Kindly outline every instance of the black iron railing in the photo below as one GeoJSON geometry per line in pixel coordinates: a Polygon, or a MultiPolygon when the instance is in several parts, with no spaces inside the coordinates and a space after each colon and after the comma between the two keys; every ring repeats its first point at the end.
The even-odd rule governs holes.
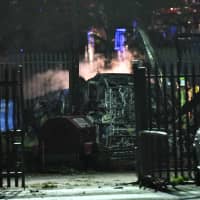
{"type": "Polygon", "coordinates": [[[11,63],[9,64],[0,64],[0,72],[1,76],[0,83],[0,161],[0,187],[10,187],[13,185],[17,187],[20,185],[19,183],[21,180],[21,186],[25,188],[24,163],[23,157],[24,149],[24,142],[23,119],[23,100],[22,79],[21,75],[22,71],[21,66],[11,63]]]}
{"type": "MultiPolygon", "coordinates": [[[[163,131],[167,133],[169,146],[168,150],[169,152],[169,163],[168,167],[156,169],[168,174],[168,178],[181,176],[189,180],[194,180],[194,176],[196,168],[195,163],[194,149],[193,144],[196,131],[200,125],[199,116],[200,112],[199,108],[200,104],[199,98],[200,94],[200,82],[199,65],[188,63],[181,63],[184,69],[182,73],[180,72],[179,67],[180,63],[176,65],[168,65],[159,66],[160,72],[156,69],[154,74],[147,68],[143,76],[145,76],[146,84],[146,91],[142,90],[135,90],[140,92],[140,99],[145,99],[147,102],[143,102],[143,106],[137,103],[137,97],[136,101],[136,112],[139,113],[141,109],[147,108],[146,115],[139,119],[138,124],[147,124],[146,130],[157,131],[163,131]]],[[[140,127],[138,131],[144,130],[145,127],[140,127]]],[[[140,80],[144,80],[144,78],[140,78],[140,80]]],[[[156,154],[160,152],[153,152],[156,154]]]]}

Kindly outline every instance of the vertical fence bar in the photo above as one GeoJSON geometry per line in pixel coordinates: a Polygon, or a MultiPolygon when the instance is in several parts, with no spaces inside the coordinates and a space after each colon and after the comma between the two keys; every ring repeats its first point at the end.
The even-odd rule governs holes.
{"type": "MultiPolygon", "coordinates": [[[[3,147],[2,136],[1,127],[2,129],[1,124],[1,120],[0,123],[0,159],[1,157],[0,162],[0,187],[3,187],[3,178],[2,174],[3,170],[3,147]]],[[[1,81],[0,86],[0,112],[2,112],[1,108],[2,98],[2,89],[3,85],[2,82],[2,78],[0,75],[0,83],[1,81]]],[[[2,64],[0,64],[0,74],[3,74],[2,69],[2,64]]]]}
{"type": "Polygon", "coordinates": [[[162,79],[163,85],[163,97],[164,113],[164,119],[165,123],[164,124],[164,128],[165,132],[169,133],[168,132],[168,106],[167,99],[168,101],[167,88],[167,80],[166,69],[166,65],[162,65],[163,73],[162,79]]]}
{"type": "Polygon", "coordinates": [[[27,83],[26,78],[27,80],[28,74],[28,70],[27,66],[25,62],[25,56],[23,53],[21,56],[20,63],[18,65],[18,82],[19,92],[21,99],[21,103],[23,107],[23,111],[22,115],[23,119],[23,126],[25,130],[28,130],[28,127],[29,113],[27,101],[28,99],[26,95],[27,95],[27,91],[25,91],[25,88],[28,89],[26,85],[27,83]],[[24,95],[21,95],[22,94],[24,95]]]}
{"type": "MultiPolygon", "coordinates": [[[[191,142],[190,125],[190,113],[187,113],[186,116],[186,141],[187,155],[187,159],[188,163],[187,161],[188,169],[188,175],[191,179],[192,175],[192,171],[191,154],[191,147],[192,143],[191,142]]],[[[186,64],[184,68],[185,80],[185,99],[187,104],[189,102],[188,99],[189,96],[188,95],[189,86],[188,83],[189,85],[188,74],[188,69],[186,64]]]]}
{"type": "MultiPolygon", "coordinates": [[[[68,56],[66,52],[64,52],[63,55],[63,62],[64,60],[63,69],[64,71],[68,72],[67,74],[66,72],[66,81],[68,82],[67,86],[68,85],[69,88],[69,68],[70,64],[70,59],[69,54],[68,56]]],[[[65,105],[64,108],[63,114],[65,114],[69,113],[69,96],[70,95],[66,96],[64,102],[65,100],[64,105],[65,105]]]]}
{"type": "MultiPolygon", "coordinates": [[[[197,85],[197,80],[198,74],[197,74],[195,69],[195,65],[192,65],[192,98],[195,99],[196,99],[198,91],[196,91],[197,89],[198,83],[197,85]]],[[[193,117],[194,115],[193,120],[194,118],[193,122],[194,124],[194,128],[196,131],[198,127],[198,123],[197,118],[198,118],[197,113],[197,105],[195,105],[193,109],[193,117]]]]}
{"type": "Polygon", "coordinates": [[[75,113],[80,102],[80,99],[78,98],[79,94],[79,81],[76,80],[79,80],[79,39],[80,41],[79,35],[80,31],[79,22],[79,8],[80,10],[79,0],[73,0],[71,8],[72,12],[71,19],[72,17],[71,29],[72,27],[72,36],[71,34],[72,40],[72,52],[72,61],[71,66],[69,72],[69,77],[70,101],[70,105],[71,109],[70,109],[72,113],[75,113]]]}
{"type": "Polygon", "coordinates": [[[59,57],[59,52],[56,52],[55,55],[55,67],[54,65],[55,70],[60,70],[60,66],[59,57]]]}
{"type": "Polygon", "coordinates": [[[148,102],[148,126],[151,131],[152,129],[152,123],[153,125],[152,120],[152,95],[151,80],[151,67],[147,67],[147,87],[148,93],[147,97],[148,99],[147,104],[148,102]]]}
{"type": "Polygon", "coordinates": [[[19,95],[16,94],[21,94],[18,92],[20,92],[18,84],[19,84],[19,80],[18,79],[20,71],[20,69],[17,69],[20,67],[16,66],[15,73],[16,77],[12,77],[15,79],[13,79],[17,84],[15,88],[16,89],[15,93],[16,91],[15,105],[16,103],[15,110],[15,115],[16,113],[15,117],[16,123],[16,128],[22,127],[21,126],[21,110],[20,99],[19,95]]]}
{"type": "MultiPolygon", "coordinates": [[[[146,95],[146,83],[145,70],[147,70],[143,67],[139,67],[139,68],[135,70],[134,76],[135,96],[135,102],[136,128],[136,145],[139,146],[140,146],[139,135],[139,131],[147,129],[147,120],[146,95]]],[[[137,152],[137,162],[136,160],[138,180],[140,181],[142,173],[143,173],[142,171],[141,160],[140,155],[142,155],[141,149],[138,149],[137,152]]]]}
{"type": "MultiPolygon", "coordinates": [[[[44,65],[42,69],[41,68],[41,73],[46,73],[49,69],[50,64],[49,63],[49,58],[48,60],[49,57],[47,53],[45,53],[44,56],[44,65]]],[[[45,85],[45,87],[43,89],[43,93],[44,95],[47,94],[47,85],[45,85]]]]}
{"type": "Polygon", "coordinates": [[[10,143],[10,133],[8,131],[8,107],[9,91],[9,78],[8,65],[6,65],[4,70],[5,74],[5,113],[4,117],[5,121],[5,127],[6,143],[6,167],[7,183],[7,187],[10,187],[11,186],[10,175],[10,168],[11,160],[10,143]]]}
{"type": "Polygon", "coordinates": [[[8,71],[9,69],[7,64],[5,67],[5,117],[4,115],[5,123],[5,130],[6,134],[8,130],[8,109],[9,93],[9,71],[8,71]]]}
{"type": "MultiPolygon", "coordinates": [[[[48,72],[49,70],[54,71],[54,57],[53,53],[49,53],[48,56],[49,54],[49,61],[48,61],[49,63],[48,68],[48,72]]],[[[46,90],[47,94],[50,90],[51,92],[51,90],[50,86],[49,89],[47,85],[46,90]]]]}
{"type": "MultiPolygon", "coordinates": [[[[165,132],[166,132],[169,138],[169,131],[168,129],[169,121],[168,117],[169,119],[168,105],[169,95],[167,93],[167,78],[166,69],[166,65],[164,65],[166,64],[162,65],[163,73],[163,78],[162,76],[163,82],[163,89],[164,103],[163,101],[164,107],[164,123],[165,121],[164,126],[165,132]]],[[[167,179],[170,180],[170,162],[169,155],[167,157],[168,161],[167,159],[166,167],[167,179]]],[[[169,149],[169,145],[168,143],[168,147],[169,149]]],[[[169,152],[167,153],[169,154],[169,152]]],[[[168,142],[169,144],[169,141],[168,142]]]]}
{"type": "Polygon", "coordinates": [[[136,70],[135,71],[135,98],[136,122],[136,129],[137,133],[138,131],[147,129],[147,115],[146,92],[146,79],[145,72],[146,68],[142,67],[140,67],[136,70]]]}
{"type": "Polygon", "coordinates": [[[25,87],[26,83],[25,80],[27,79],[28,75],[28,71],[25,61],[25,56],[24,54],[20,54],[20,60],[19,58],[20,62],[18,63],[20,68],[21,66],[23,69],[23,78],[22,76],[23,84],[23,89],[22,87],[23,91],[23,95],[24,94],[23,98],[24,104],[24,109],[27,109],[28,107],[27,101],[27,97],[26,96],[28,91],[27,91],[28,89],[26,85],[25,87]]]}
{"type": "Polygon", "coordinates": [[[172,150],[173,166],[175,175],[177,178],[178,173],[177,160],[177,143],[176,128],[176,124],[175,120],[176,112],[175,107],[176,109],[175,97],[176,99],[175,94],[175,89],[176,85],[174,79],[174,66],[172,63],[170,67],[171,74],[170,78],[171,86],[171,90],[172,106],[172,122],[171,120],[172,126],[172,135],[173,133],[172,138],[173,141],[172,146],[172,150]]]}
{"type": "Polygon", "coordinates": [[[52,54],[52,70],[55,71],[56,69],[56,61],[57,55],[56,57],[56,52],[55,52],[53,53],[52,54]]]}
{"type": "Polygon", "coordinates": [[[63,70],[63,63],[64,61],[62,55],[63,57],[63,53],[61,51],[58,55],[59,67],[60,70],[63,70]]]}
{"type": "Polygon", "coordinates": [[[24,59],[23,66],[25,68],[24,83],[25,81],[24,87],[26,90],[25,89],[26,93],[25,91],[26,105],[27,107],[26,108],[28,111],[31,107],[31,94],[33,91],[31,87],[31,77],[32,79],[31,74],[30,66],[31,64],[29,63],[30,55],[31,54],[26,53],[28,54],[24,55],[24,59]]]}
{"type": "Polygon", "coordinates": [[[13,146],[12,150],[13,158],[13,162],[14,166],[13,166],[15,186],[18,187],[18,172],[16,164],[17,160],[17,155],[15,141],[15,133],[17,128],[17,124],[20,122],[15,122],[19,120],[15,118],[19,117],[18,116],[16,112],[18,112],[20,111],[16,108],[18,107],[17,102],[17,95],[16,95],[18,90],[17,73],[17,67],[13,68],[12,69],[12,81],[13,83],[11,87],[12,87],[12,100],[14,105],[13,110],[13,116],[12,116],[14,124],[13,130],[11,134],[12,134],[12,146],[13,146]]]}
{"type": "MultiPolygon", "coordinates": [[[[199,91],[196,91],[197,83],[197,77],[195,77],[196,72],[195,67],[195,65],[192,65],[192,95],[193,93],[192,98],[195,99],[197,98],[197,92],[199,91]]],[[[195,138],[196,131],[198,128],[198,124],[197,117],[198,119],[197,110],[197,105],[195,105],[193,109],[193,121],[194,125],[193,126],[193,138],[195,138]]],[[[198,162],[196,154],[195,148],[192,148],[193,160],[194,160],[193,163],[193,167],[192,167],[194,170],[195,176],[195,180],[196,178],[199,179],[198,178],[197,174],[199,173],[197,168],[198,164],[198,162]]],[[[196,180],[197,185],[199,180],[196,180]]],[[[193,140],[194,142],[194,139],[193,140]]]]}
{"type": "MultiPolygon", "coordinates": [[[[32,77],[40,77],[39,65],[40,59],[40,54],[38,53],[34,53],[33,55],[32,53],[32,58],[31,63],[33,64],[33,68],[34,70],[32,75],[34,76],[32,77]]],[[[38,78],[38,82],[32,84],[35,84],[36,90],[35,89],[36,94],[35,95],[39,97],[42,93],[41,90],[42,92],[41,81],[43,81],[38,78]]]]}
{"type": "Polygon", "coordinates": [[[161,116],[162,118],[161,114],[160,109],[160,102],[161,104],[160,99],[161,99],[160,95],[161,95],[160,91],[159,76],[158,78],[159,74],[158,71],[158,67],[156,64],[155,73],[155,88],[156,96],[155,94],[156,98],[156,125],[159,131],[161,127],[160,120],[161,116]]]}
{"type": "MultiPolygon", "coordinates": [[[[1,172],[0,176],[1,180],[0,179],[1,183],[1,187],[5,186],[4,185],[4,172],[5,158],[6,160],[5,155],[6,141],[6,136],[3,132],[3,126],[4,126],[1,120],[0,125],[1,142],[0,152],[1,154],[1,160],[0,158],[1,162],[0,160],[1,164],[1,167],[0,172],[1,172]],[[3,146],[4,144],[4,148],[3,150],[3,146]]],[[[2,63],[0,66],[0,78],[1,82],[0,89],[0,103],[1,117],[4,118],[3,113],[3,101],[5,101],[5,70],[4,72],[5,68],[5,63],[2,63]]]]}
{"type": "Polygon", "coordinates": [[[39,57],[39,61],[38,66],[39,64],[39,72],[41,75],[42,71],[43,67],[44,69],[44,53],[42,52],[40,52],[39,57]]]}
{"type": "Polygon", "coordinates": [[[31,101],[30,107],[34,107],[32,106],[35,105],[35,97],[37,92],[36,88],[38,87],[35,85],[39,83],[35,83],[35,79],[34,78],[35,74],[34,63],[34,53],[29,53],[28,60],[29,66],[28,66],[29,68],[30,78],[31,76],[30,81],[31,79],[30,86],[30,90],[31,88],[29,99],[30,97],[30,103],[31,101]]]}
{"type": "Polygon", "coordinates": [[[181,66],[180,65],[179,67],[180,63],[177,63],[178,67],[177,65],[177,82],[178,86],[177,91],[177,96],[178,102],[177,100],[178,116],[178,139],[179,155],[180,159],[179,157],[180,163],[179,162],[180,172],[183,177],[184,175],[184,168],[183,163],[184,165],[183,150],[184,152],[183,145],[183,136],[182,125],[182,121],[181,106],[182,106],[181,103],[181,86],[182,88],[180,81],[181,73],[180,75],[180,70],[181,66]]]}
{"type": "Polygon", "coordinates": [[[4,187],[3,186],[3,173],[2,175],[3,170],[2,167],[3,169],[3,164],[2,160],[3,162],[2,156],[3,158],[2,147],[2,134],[0,130],[0,135],[1,133],[0,138],[0,158],[1,156],[0,163],[0,188],[4,187]]]}
{"type": "MultiPolygon", "coordinates": [[[[23,91],[24,85],[24,78],[23,80],[24,74],[24,66],[22,65],[20,65],[17,70],[19,75],[18,76],[18,83],[17,87],[20,89],[18,89],[20,98],[20,105],[21,121],[21,125],[20,127],[22,130],[19,134],[21,145],[21,151],[19,153],[23,154],[18,156],[20,156],[20,164],[21,184],[22,187],[25,188],[25,177],[24,160],[24,132],[26,125],[25,127],[24,120],[25,107],[24,98],[24,89],[23,91]]],[[[18,172],[19,174],[19,171],[18,172]]]]}
{"type": "Polygon", "coordinates": [[[79,82],[77,81],[79,76],[79,63],[78,56],[76,52],[75,51],[73,56],[72,54],[72,61],[70,69],[69,78],[70,92],[70,96],[71,100],[70,101],[71,108],[71,112],[74,113],[77,111],[77,106],[79,103],[78,92],[79,94],[79,82]]]}
{"type": "MultiPolygon", "coordinates": [[[[43,73],[43,69],[45,69],[45,59],[44,58],[45,56],[43,52],[40,52],[40,54],[39,59],[40,57],[39,61],[38,66],[39,64],[39,74],[42,74],[43,73]]],[[[45,95],[44,88],[40,87],[41,91],[41,96],[44,96],[45,95]]]]}

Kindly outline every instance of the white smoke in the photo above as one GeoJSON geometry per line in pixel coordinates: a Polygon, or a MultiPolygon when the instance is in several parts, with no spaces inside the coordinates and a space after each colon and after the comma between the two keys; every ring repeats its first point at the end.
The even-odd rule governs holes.
{"type": "Polygon", "coordinates": [[[26,81],[25,80],[24,89],[24,96],[26,99],[29,98],[34,98],[40,96],[42,96],[48,93],[53,91],[65,89],[69,88],[69,72],[66,70],[49,70],[43,73],[39,73],[33,76],[30,80],[26,81]]]}
{"type": "Polygon", "coordinates": [[[92,61],[85,59],[84,60],[80,62],[79,67],[79,75],[86,80],[93,78],[96,74],[100,73],[105,66],[105,57],[101,55],[97,54],[95,56],[94,54],[94,59],[92,61]]]}
{"type": "MultiPolygon", "coordinates": [[[[110,64],[105,64],[106,59],[103,55],[99,54],[94,54],[93,50],[88,53],[92,52],[92,55],[86,56],[79,64],[79,76],[86,80],[90,79],[94,77],[98,74],[107,73],[126,73],[128,74],[133,73],[132,64],[134,57],[133,53],[132,53],[126,49],[122,52],[118,52],[118,54],[113,57],[109,63],[110,64]]],[[[29,80],[25,81],[24,88],[24,95],[26,99],[29,99],[37,97],[46,95],[50,92],[59,90],[68,89],[69,87],[69,71],[65,70],[60,70],[49,70],[45,72],[36,74],[29,80]]]]}
{"type": "Polygon", "coordinates": [[[129,73],[127,74],[133,73],[132,64],[132,62],[134,58],[133,53],[132,53],[128,50],[126,49],[122,52],[118,52],[118,54],[112,58],[109,64],[105,64],[105,60],[106,60],[104,56],[99,54],[95,54],[91,57],[94,59],[88,59],[91,58],[90,52],[89,51],[87,56],[87,54],[85,54],[86,56],[84,60],[80,62],[79,67],[79,75],[85,79],[86,80],[93,78],[95,75],[103,73],[129,73]]]}

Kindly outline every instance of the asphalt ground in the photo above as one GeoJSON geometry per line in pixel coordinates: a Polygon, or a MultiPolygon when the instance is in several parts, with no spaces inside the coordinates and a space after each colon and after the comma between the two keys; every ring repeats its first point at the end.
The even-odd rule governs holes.
{"type": "Polygon", "coordinates": [[[176,186],[176,188],[169,186],[169,190],[166,192],[155,191],[154,189],[144,188],[140,188],[136,183],[137,178],[135,174],[131,172],[121,173],[122,172],[112,173],[97,173],[93,172],[91,173],[74,173],[66,175],[67,174],[31,174],[26,176],[26,188],[13,188],[15,187],[7,188],[5,187],[0,190],[0,199],[11,199],[20,200],[24,199],[39,200],[88,200],[92,199],[97,200],[124,200],[128,199],[137,200],[141,199],[164,200],[178,199],[182,200],[189,199],[200,199],[200,187],[193,184],[181,185],[176,186]]]}

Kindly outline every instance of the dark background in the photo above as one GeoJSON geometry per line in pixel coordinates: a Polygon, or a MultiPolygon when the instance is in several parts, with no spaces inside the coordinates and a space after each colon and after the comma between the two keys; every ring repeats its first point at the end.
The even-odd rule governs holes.
{"type": "Polygon", "coordinates": [[[112,0],[0,0],[0,25],[1,29],[0,34],[0,56],[10,53],[38,51],[64,51],[71,48],[72,40],[79,36],[79,44],[83,46],[86,40],[86,32],[90,26],[95,26],[104,27],[108,34],[112,35],[114,28],[118,26],[130,26],[134,18],[137,18],[144,25],[150,24],[150,17],[153,10],[162,7],[174,6],[179,5],[181,0],[112,0]]]}

